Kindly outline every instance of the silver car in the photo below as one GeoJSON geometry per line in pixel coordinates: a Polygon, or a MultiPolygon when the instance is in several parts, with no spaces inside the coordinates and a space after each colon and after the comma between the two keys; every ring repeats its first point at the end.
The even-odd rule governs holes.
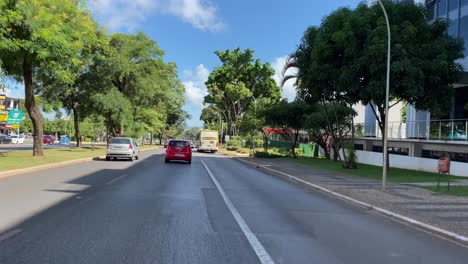
{"type": "Polygon", "coordinates": [[[123,137],[114,137],[109,140],[109,142],[106,153],[106,160],[108,161],[112,158],[115,160],[119,158],[123,158],[128,159],[131,161],[139,159],[139,152],[138,145],[131,138],[123,137]]]}

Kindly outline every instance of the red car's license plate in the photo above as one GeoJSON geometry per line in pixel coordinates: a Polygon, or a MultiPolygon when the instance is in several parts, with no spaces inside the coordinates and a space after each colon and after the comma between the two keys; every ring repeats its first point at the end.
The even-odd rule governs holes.
{"type": "Polygon", "coordinates": [[[185,157],[185,155],[183,154],[175,154],[176,157],[185,157]]]}

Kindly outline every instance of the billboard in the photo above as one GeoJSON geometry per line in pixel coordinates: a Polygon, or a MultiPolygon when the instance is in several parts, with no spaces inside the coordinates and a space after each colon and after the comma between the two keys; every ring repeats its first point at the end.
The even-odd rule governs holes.
{"type": "Polygon", "coordinates": [[[8,119],[8,117],[9,111],[4,110],[0,110],[0,124],[5,123],[8,119]]]}
{"type": "Polygon", "coordinates": [[[6,108],[6,95],[2,94],[0,94],[0,111],[5,110],[6,108]]]}
{"type": "Polygon", "coordinates": [[[20,125],[23,117],[23,111],[15,109],[9,111],[8,119],[6,123],[8,125],[20,125]]]}

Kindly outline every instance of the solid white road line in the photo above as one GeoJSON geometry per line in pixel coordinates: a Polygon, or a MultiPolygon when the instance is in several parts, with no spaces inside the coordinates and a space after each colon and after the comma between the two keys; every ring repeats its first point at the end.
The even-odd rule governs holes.
{"type": "Polygon", "coordinates": [[[108,185],[112,184],[117,181],[127,176],[127,174],[124,174],[106,183],[108,185]]]}
{"type": "Polygon", "coordinates": [[[15,229],[0,235],[0,242],[1,242],[8,239],[21,232],[23,230],[21,229],[15,229]]]}
{"type": "Polygon", "coordinates": [[[202,159],[201,162],[214,183],[222,197],[228,208],[234,217],[239,226],[249,242],[259,259],[262,264],[275,264],[269,254],[255,235],[248,226],[237,210],[234,206],[222,187],[213,174],[202,159]]]}

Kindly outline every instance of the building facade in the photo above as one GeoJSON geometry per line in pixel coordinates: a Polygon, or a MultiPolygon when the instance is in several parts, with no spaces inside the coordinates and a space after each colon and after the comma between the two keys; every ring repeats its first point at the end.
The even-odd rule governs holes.
{"type": "Polygon", "coordinates": [[[9,130],[5,127],[9,112],[11,110],[20,108],[20,99],[16,98],[7,97],[6,95],[2,94],[0,94],[0,134],[8,134],[9,130]]]}

